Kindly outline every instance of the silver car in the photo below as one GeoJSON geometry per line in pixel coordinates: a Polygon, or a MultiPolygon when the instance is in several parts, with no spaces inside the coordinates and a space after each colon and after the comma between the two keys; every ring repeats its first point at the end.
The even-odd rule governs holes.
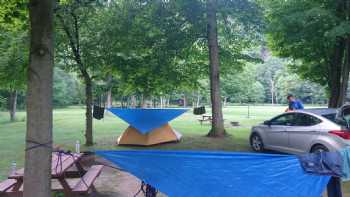
{"type": "MultiPolygon", "coordinates": [[[[265,150],[271,150],[293,154],[298,154],[321,151],[334,151],[350,145],[350,133],[348,129],[348,117],[350,114],[344,114],[347,110],[341,110],[331,109],[311,109],[284,113],[264,122],[263,124],[253,127],[250,136],[250,144],[253,150],[257,152],[261,152],[265,150]]],[[[350,111],[350,106],[349,108],[344,108],[350,111]]]]}

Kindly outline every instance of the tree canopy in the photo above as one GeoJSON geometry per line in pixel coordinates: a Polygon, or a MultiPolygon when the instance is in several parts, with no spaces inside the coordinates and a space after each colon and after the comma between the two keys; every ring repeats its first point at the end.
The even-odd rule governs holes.
{"type": "Polygon", "coordinates": [[[291,69],[298,73],[302,78],[310,80],[326,87],[330,98],[330,107],[337,107],[343,103],[348,81],[350,49],[349,45],[350,23],[349,19],[350,7],[349,2],[344,0],[334,1],[330,0],[322,1],[314,0],[310,1],[296,0],[281,1],[275,0],[264,0],[266,11],[266,17],[268,21],[268,40],[271,47],[277,55],[292,59],[291,69]]]}

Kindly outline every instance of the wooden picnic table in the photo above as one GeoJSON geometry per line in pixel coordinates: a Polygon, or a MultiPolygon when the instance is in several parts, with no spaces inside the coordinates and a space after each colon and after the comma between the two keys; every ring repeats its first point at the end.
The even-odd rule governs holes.
{"type": "MultiPolygon", "coordinates": [[[[61,187],[52,189],[53,191],[57,191],[64,192],[65,196],[69,196],[68,197],[83,193],[87,193],[90,189],[95,191],[93,183],[102,170],[103,166],[99,165],[92,166],[88,171],[84,170],[80,162],[83,154],[65,154],[56,152],[52,154],[52,159],[51,174],[52,178],[57,180],[61,187]],[[73,178],[78,178],[80,179],[74,186],[70,185],[68,180],[73,178]]],[[[8,177],[8,180],[17,180],[10,190],[6,191],[7,196],[23,196],[23,184],[24,168],[18,170],[13,174],[8,177]]]]}
{"type": "Polygon", "coordinates": [[[212,116],[210,115],[202,115],[200,119],[197,120],[199,121],[202,126],[203,122],[207,121],[210,122],[212,121],[212,116]]]}

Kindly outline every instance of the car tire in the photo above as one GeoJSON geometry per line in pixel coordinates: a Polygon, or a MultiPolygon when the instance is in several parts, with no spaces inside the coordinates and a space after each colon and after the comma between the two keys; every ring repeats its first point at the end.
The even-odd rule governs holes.
{"type": "Polygon", "coordinates": [[[314,146],[313,146],[310,152],[313,153],[324,152],[328,152],[329,150],[326,146],[319,144],[314,146]]]}
{"type": "Polygon", "coordinates": [[[264,152],[264,145],[262,139],[259,134],[255,133],[253,133],[250,137],[250,144],[253,151],[258,152],[264,152]]]}

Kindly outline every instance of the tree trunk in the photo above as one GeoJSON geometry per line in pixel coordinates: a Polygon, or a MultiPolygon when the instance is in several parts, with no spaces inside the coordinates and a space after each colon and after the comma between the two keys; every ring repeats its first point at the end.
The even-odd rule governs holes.
{"type": "Polygon", "coordinates": [[[160,108],[164,108],[165,106],[165,97],[161,96],[160,97],[160,108]]]}
{"type": "Polygon", "coordinates": [[[92,80],[89,74],[86,66],[83,62],[81,56],[80,45],[79,26],[79,22],[78,15],[76,15],[73,10],[70,14],[73,16],[73,29],[70,28],[68,24],[66,24],[63,17],[59,14],[56,15],[63,28],[64,31],[69,41],[69,44],[71,49],[78,68],[80,72],[83,77],[85,84],[85,92],[86,96],[85,100],[86,108],[86,125],[85,136],[86,140],[85,144],[88,146],[93,145],[93,139],[92,132],[93,134],[92,121],[93,121],[92,116],[92,80]]]}
{"type": "Polygon", "coordinates": [[[187,102],[186,95],[184,93],[183,100],[183,107],[186,108],[187,106],[187,102]]]}
{"type": "Polygon", "coordinates": [[[192,107],[196,107],[196,102],[195,93],[196,92],[192,91],[192,107]]]}
{"type": "MultiPolygon", "coordinates": [[[[329,70],[329,76],[330,78],[329,83],[330,93],[329,106],[334,108],[339,107],[344,103],[346,96],[347,87],[348,85],[350,65],[349,64],[349,36],[346,37],[338,38],[336,42],[335,51],[331,61],[331,67],[329,70]]],[[[336,11],[338,17],[345,17],[345,20],[350,21],[350,2],[343,0],[345,1],[338,1],[338,5],[336,11]]]]}
{"type": "Polygon", "coordinates": [[[132,95],[130,99],[131,101],[131,106],[132,108],[136,108],[137,104],[137,100],[135,95],[132,95]]]}
{"type": "Polygon", "coordinates": [[[86,100],[85,105],[86,103],[86,122],[85,141],[85,145],[88,146],[92,146],[93,144],[93,125],[92,106],[92,102],[93,98],[92,89],[92,82],[90,77],[88,76],[84,76],[85,88],[86,100]]]}
{"type": "Polygon", "coordinates": [[[141,108],[146,108],[146,104],[145,99],[143,94],[141,94],[140,103],[141,108]]]}
{"type": "Polygon", "coordinates": [[[109,88],[109,90],[107,92],[106,106],[107,108],[111,108],[112,106],[112,88],[109,88]]]}
{"type": "Polygon", "coordinates": [[[12,122],[14,122],[16,120],[16,116],[17,102],[17,90],[14,90],[10,92],[9,106],[10,120],[12,122]]]}
{"type": "Polygon", "coordinates": [[[53,5],[54,1],[48,0],[31,0],[29,4],[30,26],[31,26],[30,33],[31,37],[30,42],[30,52],[28,72],[27,109],[27,122],[26,143],[24,185],[24,197],[46,197],[51,196],[51,164],[52,142],[52,94],[53,72],[54,58],[53,35],[53,5]],[[33,148],[40,143],[46,145],[33,148]]]}
{"type": "Polygon", "coordinates": [[[342,66],[341,78],[340,87],[340,91],[338,101],[338,106],[339,106],[343,105],[346,99],[347,90],[348,86],[350,66],[349,61],[349,54],[350,48],[349,50],[350,44],[350,40],[348,39],[346,39],[346,43],[345,52],[344,62],[342,66]]]}
{"type": "Polygon", "coordinates": [[[200,103],[200,91],[198,90],[197,94],[197,98],[196,107],[199,107],[200,103]]]}
{"type": "Polygon", "coordinates": [[[224,128],[223,119],[221,98],[220,87],[220,79],[219,72],[220,74],[219,63],[219,49],[217,31],[217,20],[216,16],[217,8],[217,0],[207,0],[207,19],[208,25],[207,29],[208,37],[209,58],[210,66],[210,82],[211,92],[212,114],[212,127],[208,135],[214,137],[220,137],[225,136],[226,133],[224,128]]]}
{"type": "Polygon", "coordinates": [[[335,49],[334,55],[331,63],[332,63],[331,69],[329,71],[329,75],[330,79],[329,81],[330,95],[329,102],[328,106],[331,108],[335,108],[340,107],[342,102],[341,99],[341,93],[342,93],[341,89],[342,68],[344,54],[345,44],[343,40],[344,39],[339,39],[336,44],[335,49]]]}
{"type": "Polygon", "coordinates": [[[270,90],[271,94],[271,104],[273,105],[276,103],[274,102],[275,96],[275,90],[274,92],[275,88],[275,87],[273,79],[270,80],[271,85],[270,89],[271,88],[270,90]]]}

